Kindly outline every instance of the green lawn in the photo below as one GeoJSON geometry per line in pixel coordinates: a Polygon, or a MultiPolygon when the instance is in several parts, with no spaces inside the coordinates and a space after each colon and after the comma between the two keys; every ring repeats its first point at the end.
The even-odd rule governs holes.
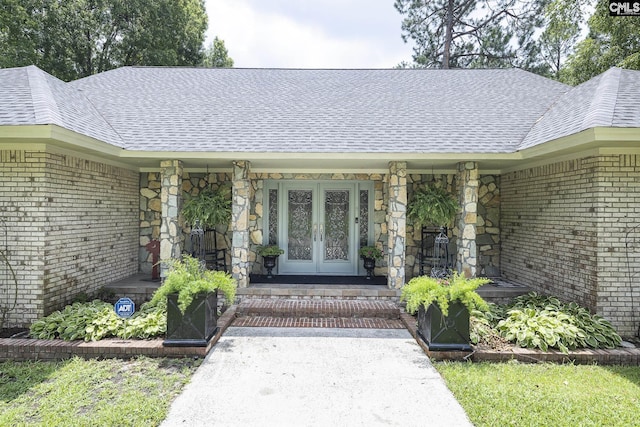
{"type": "Polygon", "coordinates": [[[156,426],[166,417],[170,404],[188,381],[201,361],[192,359],[155,359],[139,357],[129,360],[85,360],[77,358],[61,362],[0,362],[0,426],[36,425],[41,426],[156,426]]]}
{"type": "Polygon", "coordinates": [[[438,362],[433,364],[444,378],[448,386],[464,408],[475,426],[626,426],[640,426],[640,367],[602,366],[506,363],[482,363],[438,362]]]}

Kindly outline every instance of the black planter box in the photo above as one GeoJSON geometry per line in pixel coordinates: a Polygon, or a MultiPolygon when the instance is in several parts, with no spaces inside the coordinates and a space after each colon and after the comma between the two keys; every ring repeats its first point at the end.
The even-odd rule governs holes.
{"type": "Polygon", "coordinates": [[[172,294],[167,297],[167,328],[166,337],[163,343],[164,346],[183,347],[205,347],[213,336],[217,331],[217,293],[214,292],[206,294],[200,294],[195,297],[193,301],[187,308],[184,314],[178,309],[177,294],[172,294]]]}
{"type": "Polygon", "coordinates": [[[471,351],[470,340],[470,322],[468,309],[462,304],[458,302],[449,303],[448,316],[444,317],[439,307],[435,304],[431,304],[427,310],[420,306],[418,313],[418,334],[427,344],[430,351],[450,351],[454,350],[465,351],[471,351]]]}

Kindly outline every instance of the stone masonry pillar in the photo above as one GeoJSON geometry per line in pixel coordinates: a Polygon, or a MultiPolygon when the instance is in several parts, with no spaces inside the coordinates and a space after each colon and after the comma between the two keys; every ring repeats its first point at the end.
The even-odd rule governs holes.
{"type": "Polygon", "coordinates": [[[468,278],[476,276],[477,268],[476,237],[477,211],[478,200],[479,178],[478,166],[476,162],[460,162],[457,166],[457,176],[459,192],[459,202],[462,209],[458,221],[459,235],[457,241],[457,270],[468,278]]]}
{"type": "Polygon", "coordinates": [[[388,221],[388,282],[388,288],[400,288],[404,285],[405,275],[406,222],[407,189],[406,168],[406,162],[393,161],[389,163],[389,177],[388,184],[389,188],[388,221]]]}
{"type": "MultiPolygon", "coordinates": [[[[162,217],[160,233],[160,261],[167,261],[171,259],[178,259],[181,257],[183,241],[181,229],[178,223],[178,219],[182,201],[182,189],[183,166],[182,161],[178,160],[166,160],[161,162],[161,211],[162,217]]],[[[161,266],[161,277],[165,276],[165,268],[161,266]]]]}
{"type": "Polygon", "coordinates": [[[250,241],[249,230],[250,204],[250,183],[249,179],[250,161],[233,161],[232,190],[232,234],[231,263],[232,275],[237,281],[239,287],[247,287],[249,283],[249,245],[250,241]]]}

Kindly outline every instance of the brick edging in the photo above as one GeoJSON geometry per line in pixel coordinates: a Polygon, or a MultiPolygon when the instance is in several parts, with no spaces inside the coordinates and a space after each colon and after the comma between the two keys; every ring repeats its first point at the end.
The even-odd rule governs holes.
{"type": "Polygon", "coordinates": [[[473,352],[453,351],[430,351],[427,344],[417,335],[416,318],[403,311],[400,316],[402,322],[421,348],[433,360],[449,360],[483,362],[504,362],[512,360],[529,363],[549,362],[554,363],[596,364],[603,365],[635,365],[640,366],[640,349],[615,348],[610,350],[604,349],[583,349],[571,351],[567,354],[552,350],[545,352],[540,350],[517,347],[502,351],[480,348],[475,348],[473,352]]]}
{"type": "Polygon", "coordinates": [[[236,317],[236,305],[228,308],[218,319],[218,325],[219,329],[206,347],[164,347],[162,338],[146,340],[126,340],[114,338],[91,342],[76,341],[0,338],[0,361],[11,360],[15,361],[38,360],[63,360],[78,356],[86,359],[97,358],[129,358],[139,355],[151,357],[205,357],[236,317]]]}

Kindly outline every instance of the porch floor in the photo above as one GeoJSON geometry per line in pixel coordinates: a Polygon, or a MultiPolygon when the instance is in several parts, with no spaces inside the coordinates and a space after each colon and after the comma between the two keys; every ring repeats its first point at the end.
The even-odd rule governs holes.
{"type": "MultiPolygon", "coordinates": [[[[363,282],[364,277],[342,277],[339,283],[333,278],[331,283],[299,283],[285,276],[276,276],[267,283],[251,283],[247,288],[239,288],[237,294],[239,302],[245,299],[285,298],[290,299],[336,299],[387,300],[399,303],[400,290],[387,288],[385,277],[376,277],[373,283],[363,282]]],[[[110,284],[104,287],[113,291],[116,299],[125,296],[131,298],[139,304],[150,299],[153,293],[160,285],[160,281],[152,281],[149,274],[139,273],[110,284]]],[[[500,279],[494,279],[492,283],[479,288],[478,293],[489,302],[503,303],[517,296],[532,291],[529,287],[513,283],[500,279]]],[[[322,276],[318,276],[317,281],[323,281],[322,276]]]]}

